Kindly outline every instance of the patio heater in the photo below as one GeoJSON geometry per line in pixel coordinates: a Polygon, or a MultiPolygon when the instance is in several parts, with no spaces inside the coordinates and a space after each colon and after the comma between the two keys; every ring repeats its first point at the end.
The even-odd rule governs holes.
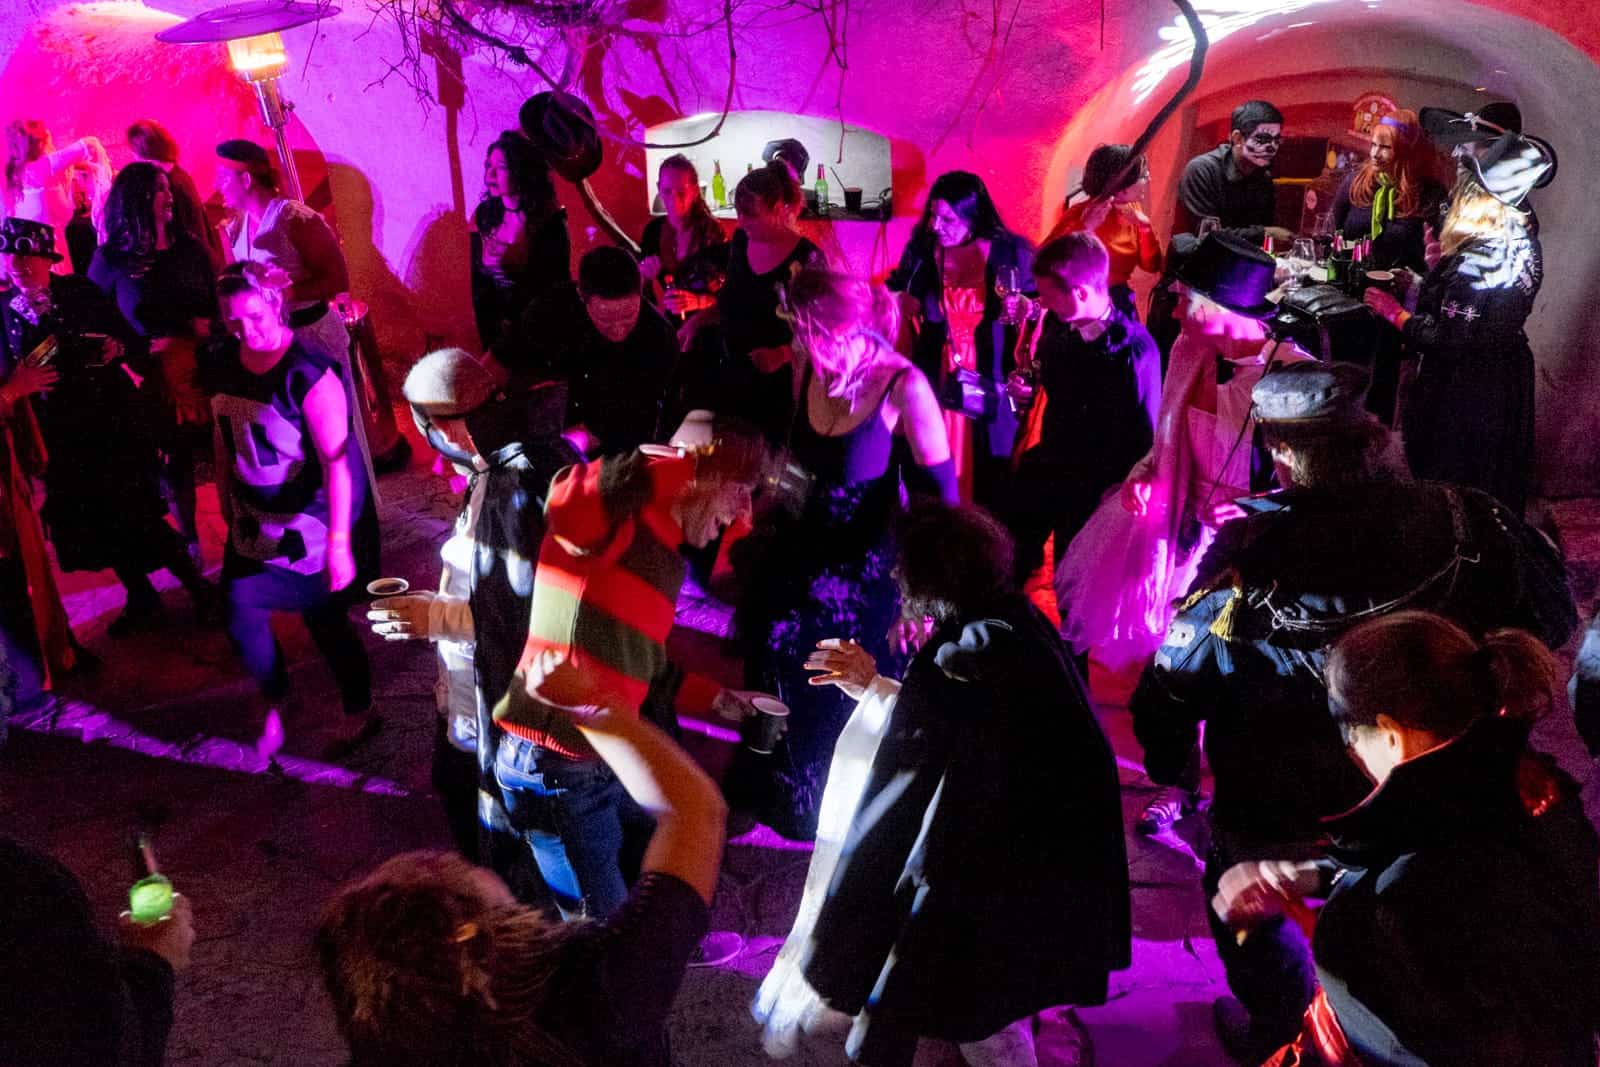
{"type": "Polygon", "coordinates": [[[285,191],[292,200],[305,199],[285,130],[294,105],[283,97],[278,81],[288,69],[289,61],[281,31],[339,14],[339,9],[326,3],[301,0],[248,0],[208,10],[186,21],[156,34],[157,41],[174,44],[226,43],[231,69],[255,90],[263,123],[273,131],[285,182],[285,191]]]}

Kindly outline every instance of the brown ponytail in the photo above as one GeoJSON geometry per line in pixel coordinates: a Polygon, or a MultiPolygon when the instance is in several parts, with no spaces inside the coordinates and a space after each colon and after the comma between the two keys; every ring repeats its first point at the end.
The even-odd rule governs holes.
{"type": "Polygon", "coordinates": [[[1561,685],[1559,665],[1555,657],[1545,645],[1526,631],[1514,629],[1500,629],[1487,634],[1476,654],[1494,685],[1499,707],[1505,715],[1531,723],[1539,720],[1551,710],[1554,694],[1561,685]]]}
{"type": "Polygon", "coordinates": [[[1481,644],[1455,623],[1429,612],[1409,611],[1384,616],[1355,627],[1337,642],[1328,657],[1326,672],[1332,714],[1342,727],[1374,726],[1380,713],[1407,727],[1448,739],[1460,735],[1477,719],[1501,713],[1532,722],[1550,708],[1560,671],[1551,652],[1525,631],[1506,629],[1491,632],[1481,644]]]}

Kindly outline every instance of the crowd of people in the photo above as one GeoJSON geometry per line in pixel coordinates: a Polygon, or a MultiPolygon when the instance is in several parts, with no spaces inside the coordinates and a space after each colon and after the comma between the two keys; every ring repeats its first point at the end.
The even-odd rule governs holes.
{"type": "MultiPolygon", "coordinates": [[[[432,774],[454,850],[399,855],[337,893],[320,919],[315,948],[354,1064],[666,1064],[671,1003],[708,923],[731,808],[813,848],[798,916],[751,1008],[771,1055],[832,1039],[860,1063],[902,1067],[950,1056],[995,1067],[1091,1062],[1086,1033],[1071,1051],[1036,1047],[1044,1013],[1106,1002],[1112,974],[1131,965],[1129,878],[1117,763],[1088,690],[1088,661],[1139,677],[1128,710],[1156,796],[1136,822],[1151,836],[1210,809],[1202,894],[1231,992],[1213,1010],[1221,1043],[1239,1063],[1281,1066],[1593,1064],[1600,1016],[1600,848],[1568,778],[1529,744],[1531,726],[1558,705],[1555,656],[1579,624],[1560,550],[1523,518],[1532,466],[1532,353],[1524,330],[1542,274],[1538,223],[1526,197],[1555,171],[1551,146],[1522,132],[1515,109],[1394,111],[1374,125],[1370,156],[1339,184],[1332,223],[1402,281],[1364,296],[1412,364],[1397,425],[1370,409],[1368,368],[1306,352],[1276,328],[1279,223],[1271,167],[1285,136],[1279,109],[1253,100],[1232,112],[1228,140],[1187,163],[1165,242],[1148,215],[1149,161],[1124,144],[1096,147],[1057,223],[1038,246],[1007,226],[980,176],[954,171],[935,178],[898,264],[883,282],[855,275],[802,233],[804,147],[782,140],[736,184],[731,237],[708,209],[687,157],[661,162],[658,216],[633,250],[603,244],[573,260],[554,161],[537,128],[502,132],[488,151],[469,255],[479,350],[441,349],[415,362],[403,388],[419,434],[467,486],[435,587],[374,601],[366,616],[377,637],[431,643],[440,667],[432,774]],[[666,649],[689,575],[734,600],[739,688],[686,669],[666,649]],[[719,785],[677,745],[679,715],[725,718],[745,737],[719,785]],[[1143,319],[1133,280],[1153,286],[1143,319]]],[[[150,573],[165,568],[185,586],[201,626],[221,622],[262,699],[248,732],[262,767],[283,747],[288,678],[269,615],[298,612],[339,685],[324,757],[342,759],[382,728],[353,604],[378,569],[377,481],[354,391],[350,334],[334,302],[351,284],[336,234],[318,212],[281,194],[268,152],[248,140],[216,145],[218,227],[157,122],[127,131],[138,159],[114,174],[94,137],[58,150],[40,122],[8,127],[7,217],[0,227],[0,416],[7,469],[0,518],[0,714],[39,706],[81,661],[51,568],[114,571],[128,596],[113,637],[164,624],[150,573]],[[194,496],[208,465],[228,531],[219,587],[200,573],[194,496]]],[[[120,949],[95,934],[70,875],[3,840],[16,899],[39,911],[121,1007],[74,1038],[52,1025],[0,1040],[0,1058],[23,1063],[76,1039],[94,1062],[160,1062],[173,976],[195,936],[187,901],[154,927],[125,922],[120,949]]],[[[1594,661],[1586,643],[1575,688],[1579,731],[1600,756],[1594,661]]]]}

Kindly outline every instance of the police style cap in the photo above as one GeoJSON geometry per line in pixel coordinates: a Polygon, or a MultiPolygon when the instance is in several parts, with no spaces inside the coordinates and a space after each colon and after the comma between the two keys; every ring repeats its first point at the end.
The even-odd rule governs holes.
{"type": "Polygon", "coordinates": [[[1369,372],[1357,365],[1337,362],[1329,363],[1310,361],[1277,367],[1262,377],[1252,389],[1253,414],[1261,422],[1352,424],[1365,422],[1371,417],[1364,406],[1370,382],[1369,372]]]}

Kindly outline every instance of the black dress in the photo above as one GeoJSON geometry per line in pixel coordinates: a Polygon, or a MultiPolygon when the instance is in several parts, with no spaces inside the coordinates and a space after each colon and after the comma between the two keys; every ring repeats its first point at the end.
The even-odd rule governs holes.
{"type": "Polygon", "coordinates": [[[571,249],[565,210],[558,208],[541,217],[528,220],[520,243],[504,250],[496,262],[485,252],[495,239],[485,234],[493,214],[488,200],[477,207],[470,242],[472,303],[480,341],[485,350],[492,348],[502,335],[516,327],[529,304],[553,286],[571,281],[571,249]]]}
{"type": "Polygon", "coordinates": [[[774,442],[782,441],[793,407],[792,395],[793,371],[787,365],[763,374],[751,361],[754,350],[789,345],[794,337],[787,323],[778,317],[779,288],[801,268],[824,265],[824,257],[816,245],[802,236],[788,255],[769,271],[757,274],[748,260],[748,236],[740,229],[730,243],[727,276],[718,297],[724,353],[715,411],[748,417],[774,442]]]}
{"type": "Polygon", "coordinates": [[[854,639],[876,658],[881,673],[893,677],[898,665],[888,648],[888,632],[899,614],[898,586],[892,576],[894,553],[890,542],[891,524],[901,505],[899,470],[893,459],[893,436],[881,419],[881,404],[896,383],[891,379],[873,412],[857,427],[837,437],[817,433],[803,409],[795,415],[791,457],[817,480],[798,518],[779,512],[770,527],[753,536],[750,549],[759,554],[738,621],[749,687],[777,695],[791,710],[787,737],[770,757],[757,757],[741,747],[728,779],[734,803],[754,810],[764,822],[789,838],[810,840],[816,834],[818,811],[833,748],[855,704],[835,688],[810,686],[803,662],[819,640],[832,637],[854,639]]]}
{"type": "MultiPolygon", "coordinates": [[[[1387,220],[1382,231],[1373,241],[1369,265],[1376,269],[1406,268],[1418,274],[1425,274],[1428,269],[1424,255],[1425,223],[1438,227],[1440,208],[1448,196],[1441,183],[1428,179],[1423,182],[1416,213],[1387,220]]],[[[1356,205],[1351,202],[1351,189],[1359,169],[1347,176],[1336,193],[1333,208],[1333,222],[1347,239],[1362,240],[1371,236],[1372,204],[1356,205]]]]}
{"type": "Polygon", "coordinates": [[[1423,281],[1416,314],[1405,323],[1402,336],[1419,358],[1416,380],[1403,406],[1401,425],[1411,469],[1420,478],[1464,485],[1489,492],[1519,516],[1525,507],[1534,445],[1534,360],[1524,326],[1542,281],[1542,252],[1537,237],[1522,235],[1473,238],[1437,265],[1423,281]]]}

